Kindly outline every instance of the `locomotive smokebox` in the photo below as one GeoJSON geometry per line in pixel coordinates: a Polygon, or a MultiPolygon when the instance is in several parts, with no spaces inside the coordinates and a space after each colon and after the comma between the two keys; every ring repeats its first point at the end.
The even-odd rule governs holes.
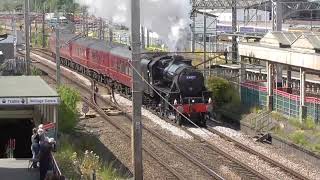
{"type": "Polygon", "coordinates": [[[182,93],[184,95],[189,97],[201,95],[201,93],[204,87],[204,78],[201,72],[193,70],[194,69],[186,69],[179,75],[178,80],[179,88],[182,93]]]}

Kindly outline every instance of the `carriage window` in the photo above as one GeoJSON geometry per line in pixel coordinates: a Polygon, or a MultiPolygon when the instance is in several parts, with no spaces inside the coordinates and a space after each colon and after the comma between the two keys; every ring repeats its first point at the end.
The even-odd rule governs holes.
{"type": "Polygon", "coordinates": [[[126,72],[125,66],[126,67],[124,63],[122,62],[120,66],[121,69],[119,70],[123,73],[127,73],[126,72]]]}
{"type": "Polygon", "coordinates": [[[118,61],[117,64],[117,71],[120,71],[121,62],[118,61]]]}

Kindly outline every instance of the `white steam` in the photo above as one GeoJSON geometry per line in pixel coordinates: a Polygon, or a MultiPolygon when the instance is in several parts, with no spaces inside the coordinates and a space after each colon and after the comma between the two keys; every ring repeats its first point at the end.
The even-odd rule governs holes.
{"type": "MultiPolygon", "coordinates": [[[[191,6],[188,0],[141,0],[141,24],[145,27],[155,32],[166,42],[168,47],[172,50],[176,50],[180,45],[181,39],[185,38],[185,35],[188,33],[189,29],[188,27],[190,23],[189,13],[191,10],[191,6]]],[[[89,7],[89,13],[90,13],[98,17],[101,17],[112,20],[115,23],[125,25],[130,28],[131,15],[130,0],[75,0],[80,4],[89,7]]]]}

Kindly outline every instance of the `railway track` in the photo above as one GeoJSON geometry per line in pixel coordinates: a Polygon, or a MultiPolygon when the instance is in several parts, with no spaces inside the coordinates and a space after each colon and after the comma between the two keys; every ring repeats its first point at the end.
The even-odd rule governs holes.
{"type": "MultiPolygon", "coordinates": [[[[185,158],[188,162],[193,164],[193,168],[197,167],[200,171],[199,176],[201,180],[202,179],[225,179],[220,176],[213,170],[208,167],[204,164],[199,161],[195,158],[190,153],[183,149],[177,146],[171,141],[169,141],[161,136],[161,135],[151,131],[144,127],[144,137],[146,137],[145,133],[151,133],[155,137],[161,141],[174,151],[177,155],[175,156],[180,156],[180,159],[185,158]],[[205,176],[203,175],[201,176],[200,174],[206,174],[205,176]]],[[[127,129],[122,123],[122,125],[115,123],[110,116],[108,116],[104,110],[97,104],[94,104],[88,97],[84,97],[83,100],[85,102],[109,123],[125,134],[128,139],[132,138],[131,137],[130,132],[130,124],[126,125],[127,129]]],[[[143,150],[154,159],[158,162],[170,172],[174,175],[175,179],[188,179],[190,178],[178,171],[170,165],[164,161],[163,161],[161,157],[156,155],[150,147],[143,144],[143,150]]],[[[63,76],[67,79],[78,86],[81,87],[81,91],[86,91],[89,96],[91,89],[69,77],[63,76]]],[[[50,78],[54,80],[55,74],[54,70],[48,66],[44,67],[39,67],[41,66],[46,66],[42,64],[43,65],[37,65],[37,67],[47,72],[50,78]]]]}
{"type": "MultiPolygon", "coordinates": [[[[241,174],[241,177],[245,177],[248,179],[269,179],[269,178],[240,161],[223,151],[206,141],[202,138],[186,129],[190,135],[191,134],[201,145],[204,141],[206,145],[202,148],[206,148],[216,153],[215,156],[222,156],[230,162],[228,163],[233,165],[233,169],[237,169],[237,173],[241,174]]],[[[235,142],[227,136],[215,130],[207,129],[211,132],[218,135],[224,139],[235,144],[242,149],[250,153],[255,155],[276,167],[278,167],[285,172],[289,174],[297,179],[307,179],[307,178],[299,174],[277,162],[245,146],[235,142]]],[[[210,174],[212,177],[219,178],[219,175],[213,171],[207,166],[202,163],[193,156],[195,155],[190,155],[190,153],[175,145],[172,143],[169,145],[175,149],[175,150],[180,152],[191,161],[204,169],[206,173],[210,174]]],[[[145,127],[143,128],[154,136],[163,141],[166,140],[158,133],[145,127]]],[[[46,56],[46,58],[51,58],[48,52],[44,52],[41,56],[46,56]]],[[[99,106],[93,104],[92,107],[96,106],[97,112],[103,113],[103,110],[98,110],[99,106]]],[[[42,52],[39,49],[38,52],[42,52]]],[[[107,101],[104,98],[103,101],[107,101]]],[[[109,103],[111,102],[106,102],[109,103]]]]}

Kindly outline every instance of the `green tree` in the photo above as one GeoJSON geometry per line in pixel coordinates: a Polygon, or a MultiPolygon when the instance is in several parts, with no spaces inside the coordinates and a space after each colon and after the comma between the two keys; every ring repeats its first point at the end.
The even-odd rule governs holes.
{"type": "Polygon", "coordinates": [[[230,105],[237,106],[240,104],[240,100],[239,96],[237,92],[229,81],[226,80],[218,77],[210,77],[207,82],[207,86],[210,91],[212,91],[213,95],[213,98],[218,106],[223,106],[230,105]]]}
{"type": "Polygon", "coordinates": [[[79,93],[79,92],[72,88],[65,86],[61,86],[58,90],[59,96],[60,94],[61,102],[59,108],[59,131],[64,132],[69,132],[73,130],[73,129],[76,125],[78,121],[79,115],[79,113],[77,109],[77,103],[80,101],[81,97],[79,93]]]}

